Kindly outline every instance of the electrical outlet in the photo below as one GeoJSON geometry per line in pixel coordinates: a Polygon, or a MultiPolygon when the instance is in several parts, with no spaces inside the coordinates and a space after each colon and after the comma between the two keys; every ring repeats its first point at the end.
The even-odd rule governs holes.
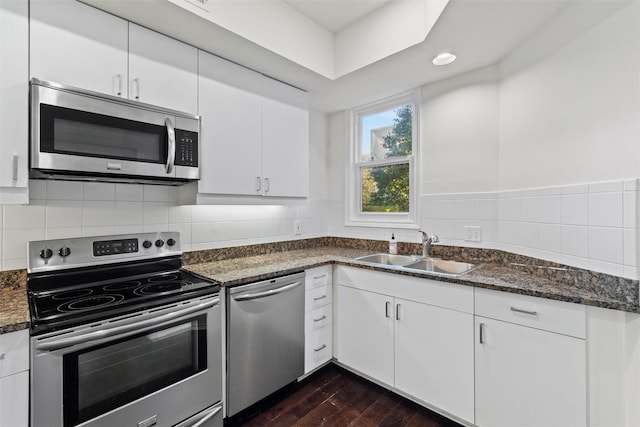
{"type": "Polygon", "coordinates": [[[482,227],[480,226],[465,226],[465,241],[480,242],[482,241],[482,227]]]}
{"type": "Polygon", "coordinates": [[[299,235],[302,234],[302,224],[301,220],[295,220],[294,223],[294,233],[295,235],[299,235]]]}

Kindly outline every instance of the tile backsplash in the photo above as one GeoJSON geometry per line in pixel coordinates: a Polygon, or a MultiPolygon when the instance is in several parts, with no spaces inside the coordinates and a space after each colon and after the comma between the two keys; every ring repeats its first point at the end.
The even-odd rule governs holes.
{"type": "MultiPolygon", "coordinates": [[[[30,183],[30,205],[3,205],[0,211],[0,256],[2,270],[26,268],[26,245],[27,241],[81,236],[117,234],[145,231],[180,231],[184,251],[199,250],[325,236],[349,237],[385,240],[394,232],[398,241],[419,242],[416,230],[400,230],[344,226],[344,200],[309,199],[284,205],[179,205],[179,188],[164,186],[35,180],[30,183]],[[301,220],[303,234],[293,235],[293,220],[301,220]]],[[[638,259],[638,179],[508,191],[421,195],[420,228],[440,237],[441,244],[498,249],[633,279],[640,278],[638,259]],[[481,226],[481,242],[473,242],[465,240],[465,226],[481,226]]]]}

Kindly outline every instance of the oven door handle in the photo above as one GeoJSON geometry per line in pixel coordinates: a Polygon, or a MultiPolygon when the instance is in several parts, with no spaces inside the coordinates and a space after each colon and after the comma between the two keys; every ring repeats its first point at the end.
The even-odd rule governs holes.
{"type": "Polygon", "coordinates": [[[133,317],[126,320],[124,324],[94,331],[71,337],[36,343],[35,348],[42,351],[52,351],[71,346],[85,343],[134,331],[138,332],[147,327],[154,327],[166,322],[171,321],[190,314],[216,306],[220,301],[220,297],[216,298],[194,306],[166,314],[160,315],[144,315],[141,317],[133,317]]]}

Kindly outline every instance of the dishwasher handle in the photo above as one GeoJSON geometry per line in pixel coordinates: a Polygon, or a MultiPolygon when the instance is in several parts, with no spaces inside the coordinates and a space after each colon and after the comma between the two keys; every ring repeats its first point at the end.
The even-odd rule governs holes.
{"type": "Polygon", "coordinates": [[[304,282],[298,281],[293,283],[274,289],[253,293],[247,293],[236,296],[232,296],[235,301],[240,301],[251,300],[266,297],[273,295],[279,294],[290,290],[299,286],[304,282]]]}

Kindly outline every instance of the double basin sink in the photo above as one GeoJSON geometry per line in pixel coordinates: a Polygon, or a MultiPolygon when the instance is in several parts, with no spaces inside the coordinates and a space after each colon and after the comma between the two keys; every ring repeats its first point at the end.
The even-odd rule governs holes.
{"type": "Polygon", "coordinates": [[[355,258],[356,261],[368,263],[381,266],[390,266],[442,276],[457,277],[469,272],[479,265],[469,263],[433,258],[425,258],[415,255],[394,255],[383,253],[379,253],[355,258]]]}

